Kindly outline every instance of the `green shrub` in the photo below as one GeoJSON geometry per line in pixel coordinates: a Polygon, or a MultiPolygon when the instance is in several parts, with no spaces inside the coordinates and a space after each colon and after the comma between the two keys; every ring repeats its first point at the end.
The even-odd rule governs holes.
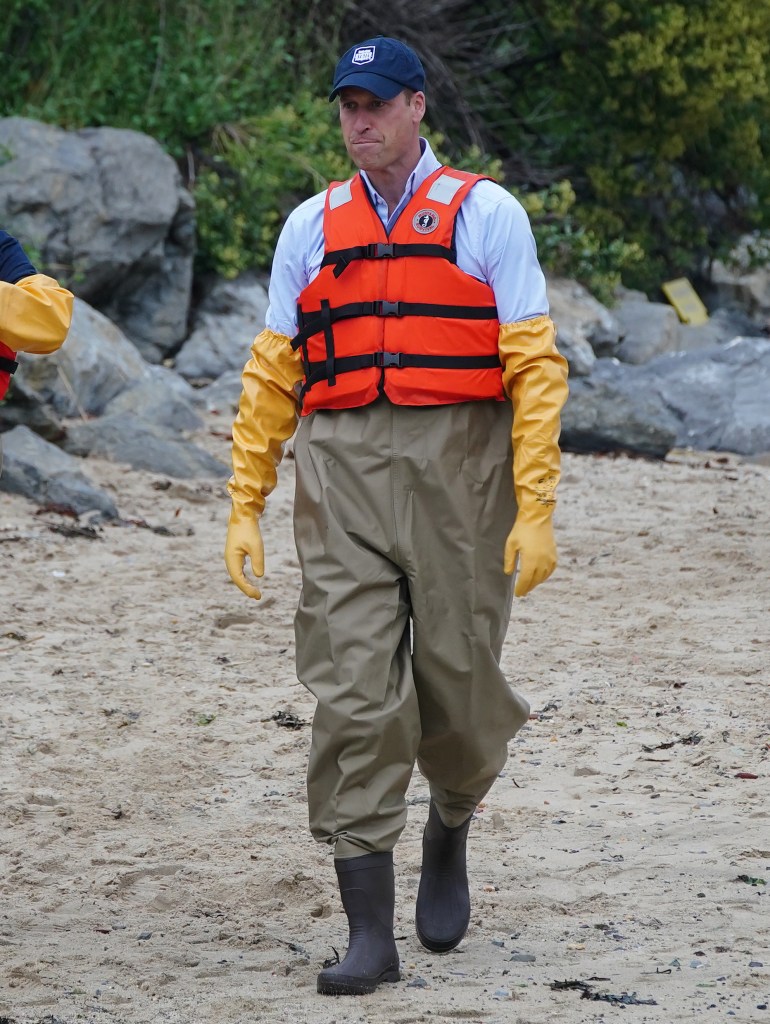
{"type": "Polygon", "coordinates": [[[549,269],[574,276],[606,298],[619,278],[653,291],[664,277],[691,272],[727,248],[746,226],[770,227],[770,96],[764,49],[770,34],[770,7],[747,0],[714,0],[707,5],[681,0],[585,0],[486,0],[480,7],[467,0],[399,0],[386,10],[374,0],[346,0],[338,5],[282,0],[58,0],[4,0],[0,34],[5,60],[0,85],[0,110],[75,128],[93,124],[125,127],[151,133],[176,159],[198,202],[199,269],[233,275],[250,266],[267,267],[280,226],[293,205],[351,171],[325,91],[340,42],[380,24],[384,31],[406,37],[424,53],[431,77],[428,98],[433,118],[466,142],[455,146],[437,137],[455,166],[486,171],[499,178],[502,165],[515,170],[516,193],[530,214],[542,261],[549,269]]]}
{"type": "Polygon", "coordinates": [[[3,52],[14,59],[5,60],[0,85],[0,109],[68,127],[108,125],[139,130],[154,136],[177,157],[209,136],[212,127],[255,115],[290,97],[297,83],[317,75],[314,58],[319,52],[312,22],[305,23],[289,0],[126,0],[117,3],[100,0],[60,0],[54,6],[42,0],[4,0],[0,31],[3,52]]]}
{"type": "Polygon", "coordinates": [[[209,151],[194,187],[199,222],[200,268],[231,277],[248,268],[269,266],[277,236],[287,215],[299,202],[324,189],[332,179],[346,179],[350,174],[350,165],[336,125],[336,109],[324,98],[300,92],[291,105],[280,105],[259,116],[234,124],[219,126],[212,134],[209,151]]]}
{"type": "Polygon", "coordinates": [[[605,243],[624,235],[644,253],[628,272],[628,283],[653,292],[667,276],[699,272],[714,256],[723,254],[746,227],[770,225],[770,80],[768,76],[767,41],[770,36],[770,5],[749,0],[709,0],[709,4],[670,0],[652,4],[646,0],[541,0],[535,5],[540,43],[532,42],[545,59],[534,65],[529,88],[550,106],[550,116],[540,125],[541,151],[576,179],[582,223],[605,243]]]}

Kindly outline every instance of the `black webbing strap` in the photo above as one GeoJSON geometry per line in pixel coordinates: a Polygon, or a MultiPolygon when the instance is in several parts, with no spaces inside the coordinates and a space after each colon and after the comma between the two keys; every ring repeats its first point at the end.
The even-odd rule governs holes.
{"type": "Polygon", "coordinates": [[[352,261],[359,260],[374,260],[378,259],[423,256],[445,259],[454,264],[457,262],[455,248],[425,243],[373,243],[365,245],[331,251],[325,254],[321,266],[334,265],[334,276],[338,278],[352,261]]]}
{"type": "Polygon", "coordinates": [[[0,356],[0,371],[8,373],[12,375],[18,367],[18,362],[2,356],[0,356]]]}
{"type": "MultiPolygon", "coordinates": [[[[347,319],[368,316],[388,317],[419,316],[438,318],[481,320],[497,320],[497,310],[496,306],[458,306],[438,304],[394,302],[383,300],[370,302],[346,304],[329,309],[330,324],[347,319]]],[[[305,343],[310,336],[325,330],[325,315],[323,309],[299,313],[300,329],[291,344],[294,351],[305,343]]]]}
{"type": "MultiPolygon", "coordinates": [[[[304,338],[295,345],[293,339],[291,344],[294,351],[301,347],[301,357],[305,378],[308,374],[309,362],[309,355],[308,351],[307,338],[304,338]]],[[[303,325],[303,315],[301,306],[298,302],[297,307],[297,321],[300,327],[303,325]]]]}
{"type": "Polygon", "coordinates": [[[336,385],[335,368],[334,337],[333,337],[330,302],[326,299],[321,299],[321,323],[325,341],[326,349],[325,372],[324,376],[328,381],[330,387],[336,385]]]}
{"type": "MultiPolygon", "coordinates": [[[[484,356],[452,356],[422,355],[380,351],[363,355],[337,358],[334,362],[334,371],[335,375],[367,368],[379,368],[383,369],[413,367],[432,369],[455,369],[460,370],[501,368],[499,356],[495,354],[484,356]]],[[[306,379],[302,389],[302,396],[315,384],[327,379],[327,360],[307,363],[306,379]]]]}

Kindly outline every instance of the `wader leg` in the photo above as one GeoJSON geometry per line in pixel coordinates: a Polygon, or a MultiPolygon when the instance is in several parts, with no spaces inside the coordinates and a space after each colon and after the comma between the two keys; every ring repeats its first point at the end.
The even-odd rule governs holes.
{"type": "Polygon", "coordinates": [[[411,669],[408,590],[404,574],[391,557],[394,553],[388,406],[377,409],[312,415],[302,424],[295,446],[297,489],[295,505],[295,534],[303,575],[303,586],[295,622],[298,678],[317,698],[308,774],[308,796],[311,833],[318,841],[334,844],[337,858],[392,851],[406,821],[405,793],[412,773],[420,736],[419,712],[411,669]]]}

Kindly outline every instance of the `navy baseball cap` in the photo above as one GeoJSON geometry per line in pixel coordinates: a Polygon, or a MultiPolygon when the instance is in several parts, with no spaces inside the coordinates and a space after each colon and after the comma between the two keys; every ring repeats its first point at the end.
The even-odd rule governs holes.
{"type": "Polygon", "coordinates": [[[423,91],[425,87],[425,72],[422,64],[416,53],[401,41],[388,37],[378,36],[351,47],[339,61],[335,70],[333,85],[329,100],[333,100],[343,88],[350,86],[364,89],[385,100],[391,100],[404,89],[423,91]]]}

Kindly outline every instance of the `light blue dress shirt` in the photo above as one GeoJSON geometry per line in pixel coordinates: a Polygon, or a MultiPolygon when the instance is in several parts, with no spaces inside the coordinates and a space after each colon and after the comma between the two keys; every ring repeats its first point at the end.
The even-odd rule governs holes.
{"type": "MultiPolygon", "coordinates": [[[[461,205],[456,222],[457,265],[463,271],[489,284],[494,293],[500,323],[512,323],[534,318],[549,312],[545,280],[537,258],[536,247],[527,215],[518,201],[499,185],[490,181],[482,181],[475,185],[461,205]]],[[[304,202],[290,214],[279,237],[272,266],[266,326],[276,333],[292,336],[297,332],[296,307],[300,293],[319,272],[324,254],[323,219],[326,190],[304,202]]],[[[386,201],[377,193],[366,173],[360,172],[387,233],[424,180],[441,166],[426,140],[421,138],[422,156],[408,180],[401,200],[389,219],[386,201]]]]}

